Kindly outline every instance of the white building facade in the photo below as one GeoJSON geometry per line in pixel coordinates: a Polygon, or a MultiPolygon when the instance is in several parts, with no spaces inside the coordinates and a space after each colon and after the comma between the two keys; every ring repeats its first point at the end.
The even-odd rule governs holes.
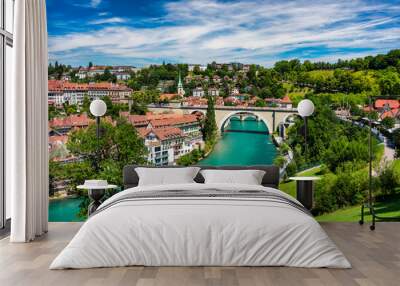
{"type": "Polygon", "coordinates": [[[202,87],[198,87],[194,89],[193,89],[192,93],[194,97],[204,97],[205,93],[202,87]]]}

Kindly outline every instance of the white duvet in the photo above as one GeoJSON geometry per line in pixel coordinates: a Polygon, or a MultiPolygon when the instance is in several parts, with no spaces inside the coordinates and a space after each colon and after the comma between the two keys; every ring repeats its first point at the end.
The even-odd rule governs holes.
{"type": "MultiPolygon", "coordinates": [[[[51,264],[50,269],[106,267],[135,265],[156,266],[280,266],[350,268],[350,264],[320,226],[312,217],[290,205],[260,199],[232,198],[189,198],[181,199],[173,198],[160,198],[136,201],[124,201],[110,206],[87,220],[73,239],[51,264]]],[[[261,186],[230,184],[182,184],[176,185],[137,187],[126,190],[105,201],[100,208],[108,205],[119,198],[132,192],[174,190],[202,190],[210,188],[233,190],[263,190],[289,196],[278,190],[261,186]]]]}

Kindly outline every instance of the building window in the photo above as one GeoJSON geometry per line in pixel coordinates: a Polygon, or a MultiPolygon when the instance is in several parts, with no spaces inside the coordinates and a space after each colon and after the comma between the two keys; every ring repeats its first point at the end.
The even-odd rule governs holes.
{"type": "Polygon", "coordinates": [[[13,30],[14,0],[0,0],[0,119],[0,194],[0,228],[4,228],[6,224],[6,220],[10,217],[10,194],[6,193],[5,186],[5,169],[4,156],[5,152],[4,147],[5,133],[4,135],[5,121],[5,98],[10,97],[11,89],[11,69],[13,65],[12,62],[13,30]]]}

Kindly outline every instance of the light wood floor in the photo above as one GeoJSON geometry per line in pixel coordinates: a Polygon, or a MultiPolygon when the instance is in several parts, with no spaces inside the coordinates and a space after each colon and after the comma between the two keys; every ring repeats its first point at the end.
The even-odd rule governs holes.
{"type": "Polygon", "coordinates": [[[192,285],[224,285],[228,286],[295,285],[380,285],[385,286],[400,285],[400,223],[379,223],[375,232],[369,231],[368,225],[360,226],[355,223],[323,223],[324,228],[354,266],[351,270],[328,269],[307,269],[280,267],[134,267],[80,270],[48,270],[48,266],[81,226],[81,223],[50,223],[50,230],[48,234],[34,242],[27,244],[10,244],[7,238],[0,241],[0,286],[7,286],[26,285],[30,286],[41,285],[67,286],[84,285],[132,285],[143,286],[164,285],[169,286],[192,285]]]}

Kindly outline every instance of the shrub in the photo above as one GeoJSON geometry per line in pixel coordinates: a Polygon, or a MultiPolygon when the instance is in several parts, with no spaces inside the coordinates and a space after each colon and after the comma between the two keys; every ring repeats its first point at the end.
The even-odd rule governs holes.
{"type": "Polygon", "coordinates": [[[339,208],[351,205],[354,205],[363,201],[364,195],[368,187],[368,177],[366,169],[362,169],[357,171],[347,171],[339,172],[337,176],[337,183],[333,192],[336,197],[337,205],[339,208]]]}
{"type": "Polygon", "coordinates": [[[330,170],[335,171],[343,162],[354,161],[362,161],[367,162],[369,158],[368,157],[368,146],[363,142],[354,140],[350,141],[344,136],[339,138],[331,141],[329,148],[324,152],[324,156],[323,161],[326,163],[330,170]]]}
{"type": "Polygon", "coordinates": [[[335,210],[343,207],[357,204],[363,201],[365,195],[368,188],[368,176],[366,168],[360,168],[362,162],[346,162],[337,170],[337,174],[329,173],[323,176],[321,181],[317,181],[315,195],[315,207],[313,211],[317,214],[334,211],[335,210]]]}
{"type": "Polygon", "coordinates": [[[281,168],[285,165],[286,161],[285,157],[280,155],[275,158],[273,163],[275,163],[273,164],[281,168]]]}
{"type": "Polygon", "coordinates": [[[294,176],[297,172],[297,165],[295,161],[293,160],[287,165],[286,170],[286,175],[289,177],[294,176]]]}
{"type": "Polygon", "coordinates": [[[189,153],[182,156],[177,160],[177,165],[184,166],[188,166],[196,164],[199,160],[201,160],[204,155],[202,151],[198,149],[194,149],[189,153]]]}
{"type": "Polygon", "coordinates": [[[283,144],[279,147],[279,152],[281,155],[285,155],[288,154],[289,150],[289,146],[285,143],[281,143],[283,144]]]}
{"type": "Polygon", "coordinates": [[[391,117],[385,117],[381,122],[382,126],[386,128],[386,129],[390,129],[394,127],[396,122],[395,123],[395,119],[391,117]]]}
{"type": "Polygon", "coordinates": [[[394,162],[389,164],[384,164],[378,172],[379,187],[383,195],[394,194],[396,191],[396,189],[399,184],[399,175],[398,170],[395,170],[395,166],[394,162]]]}
{"type": "Polygon", "coordinates": [[[322,179],[316,183],[314,198],[315,198],[314,207],[313,211],[315,214],[319,214],[332,211],[337,209],[337,201],[335,195],[333,191],[336,185],[337,181],[337,176],[333,172],[322,177],[322,179]]]}
{"type": "Polygon", "coordinates": [[[320,169],[320,174],[328,174],[330,171],[327,165],[325,164],[321,164],[320,169]]]}
{"type": "Polygon", "coordinates": [[[302,153],[302,149],[300,145],[296,145],[293,151],[295,152],[293,153],[295,162],[296,162],[297,168],[298,169],[303,168],[301,167],[305,166],[305,158],[302,153]]]}

